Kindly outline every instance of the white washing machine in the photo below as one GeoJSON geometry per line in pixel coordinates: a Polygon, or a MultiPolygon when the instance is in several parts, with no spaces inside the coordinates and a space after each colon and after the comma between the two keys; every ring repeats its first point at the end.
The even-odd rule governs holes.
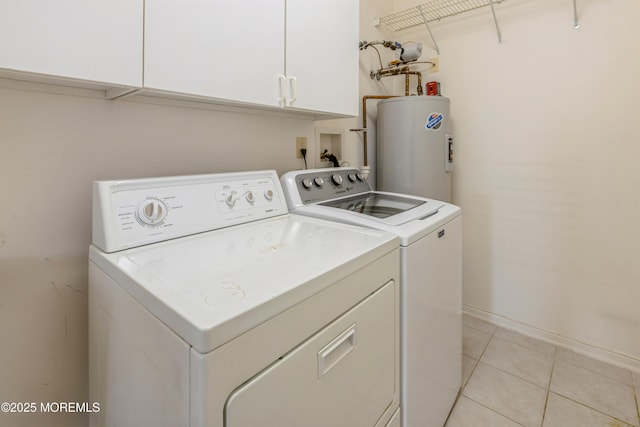
{"type": "Polygon", "coordinates": [[[320,169],[295,171],[284,174],[281,178],[290,211],[294,213],[391,232],[400,237],[401,331],[401,422],[404,427],[443,427],[461,386],[462,346],[461,321],[461,208],[447,203],[420,197],[373,190],[357,169],[347,168],[320,169]]]}
{"type": "Polygon", "coordinates": [[[315,426],[399,426],[399,298],[398,239],[394,234],[289,214],[276,171],[254,172],[94,182],[93,240],[89,265],[89,331],[90,401],[100,402],[100,411],[91,414],[91,425],[104,427],[151,426],[184,427],[315,426]]]}

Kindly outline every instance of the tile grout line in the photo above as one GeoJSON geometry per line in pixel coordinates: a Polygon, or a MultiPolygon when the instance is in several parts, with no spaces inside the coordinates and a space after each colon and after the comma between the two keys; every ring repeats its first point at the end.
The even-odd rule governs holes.
{"type": "Polygon", "coordinates": [[[632,374],[632,386],[634,391],[634,395],[636,403],[637,419],[638,425],[640,425],[640,406],[639,397],[640,383],[637,388],[633,377],[633,372],[632,374]]]}
{"type": "Polygon", "coordinates": [[[607,367],[613,368],[619,371],[623,371],[629,374],[630,378],[630,381],[624,381],[614,375],[610,375],[609,373],[602,371],[595,367],[585,365],[576,360],[567,360],[567,362],[573,366],[600,376],[624,385],[634,387],[633,377],[633,373],[630,369],[612,364],[602,360],[597,359],[565,347],[559,346],[556,347],[563,350],[563,351],[572,353],[576,355],[580,358],[585,358],[595,362],[600,365],[603,365],[607,367]]]}
{"type": "MultiPolygon", "coordinates": [[[[497,414],[514,422],[519,425],[523,425],[522,424],[499,412],[471,398],[463,393],[486,352],[491,340],[495,337],[498,330],[498,326],[488,322],[485,323],[495,327],[491,333],[485,330],[474,327],[470,325],[463,325],[475,330],[490,335],[487,342],[475,363],[473,368],[466,381],[462,387],[457,400],[462,396],[497,414]]],[[[546,393],[540,426],[544,425],[551,389],[551,385],[556,368],[556,364],[560,347],[554,344],[552,367],[546,389],[546,393]]],[[[640,427],[640,387],[636,387],[632,375],[631,382],[631,386],[636,407],[636,420],[633,425],[635,427],[640,427]]],[[[561,393],[554,392],[559,396],[591,410],[618,421],[628,426],[632,425],[617,417],[570,398],[561,393]]],[[[627,384],[600,372],[569,362],[575,367],[601,376],[608,379],[628,386],[627,384]]],[[[487,362],[482,362],[491,367],[535,386],[544,388],[538,384],[534,383],[513,373],[506,371],[487,362]]],[[[544,353],[544,351],[529,347],[520,343],[501,337],[497,337],[508,342],[539,353],[544,353]]]]}
{"type": "MultiPolygon", "coordinates": [[[[477,361],[476,362],[468,377],[466,381],[461,388],[459,395],[462,395],[464,389],[470,380],[474,373],[479,363],[487,348],[497,329],[497,326],[487,322],[490,325],[494,327],[492,332],[487,342],[477,360],[476,359],[468,355],[467,356],[477,361]]],[[[462,326],[466,326],[477,331],[484,332],[482,333],[488,334],[488,332],[473,327],[469,325],[464,325],[464,322],[462,326]]]]}
{"type": "Polygon", "coordinates": [[[473,321],[477,321],[488,325],[494,329],[491,333],[479,328],[475,327],[470,324],[464,322],[464,315],[462,325],[481,332],[488,334],[493,334],[497,330],[498,326],[482,319],[477,318],[473,316],[468,315],[469,318],[473,319],[473,321]]]}
{"type": "MultiPolygon", "coordinates": [[[[602,410],[592,407],[583,402],[576,400],[557,391],[554,391],[555,394],[576,404],[582,406],[607,417],[619,421],[625,425],[630,426],[630,424],[616,416],[602,411],[602,410]]],[[[627,385],[608,376],[594,371],[569,361],[568,363],[577,369],[579,369],[601,376],[605,378],[619,383],[622,385],[627,385]]],[[[552,374],[550,378],[549,387],[547,394],[547,400],[545,403],[545,414],[548,401],[548,398],[551,391],[550,388],[551,383],[556,364],[556,360],[558,353],[556,346],[556,352],[554,355],[554,362],[552,368],[552,374]]],[[[636,398],[636,408],[638,412],[638,406],[637,395],[634,387],[634,398],[636,398]]],[[[637,421],[635,425],[635,427],[638,427],[637,421]]],[[[640,422],[640,416],[638,416],[639,420],[640,422]]]]}
{"type": "MultiPolygon", "coordinates": [[[[545,388],[545,387],[519,375],[516,373],[510,372],[502,368],[485,361],[482,362],[496,369],[509,374],[520,379],[536,386],[540,388],[545,388]]],[[[508,342],[508,343],[519,347],[529,351],[537,353],[543,356],[547,356],[546,352],[536,349],[532,348],[514,341],[504,338],[497,336],[495,338],[508,342]]],[[[557,351],[557,346],[554,346],[552,365],[552,372],[555,362],[555,355],[557,351]]],[[[551,377],[550,375],[548,386],[550,386],[550,381],[551,377]]],[[[490,342],[493,337],[492,335],[490,342]]]]}
{"type": "MultiPolygon", "coordinates": [[[[478,359],[476,359],[468,355],[466,356],[475,360],[476,362],[473,367],[466,381],[461,388],[459,395],[463,394],[464,389],[468,383],[471,379],[475,371],[476,370],[481,358],[489,344],[495,333],[495,328],[494,331],[491,335],[483,349],[478,359]]],[[[470,328],[477,330],[481,330],[474,328],[470,328]]],[[[481,332],[487,333],[483,331],[481,331],[481,332]]]]}
{"type": "MultiPolygon", "coordinates": [[[[461,386],[460,390],[455,400],[451,410],[448,415],[445,421],[445,426],[448,421],[450,417],[453,412],[453,410],[460,400],[461,397],[470,398],[463,394],[464,390],[466,387],[477,367],[479,362],[480,362],[480,358],[476,359],[466,354],[466,356],[476,361],[473,367],[466,380],[461,386]]],[[[492,334],[484,348],[480,356],[481,357],[487,347],[489,342],[493,336],[497,328],[495,326],[492,334]]],[[[468,327],[471,329],[485,333],[486,332],[468,325],[465,325],[463,320],[462,327],[468,327]]],[[[463,352],[461,356],[465,356],[463,352]]],[[[475,402],[479,404],[481,403],[475,402]]]]}
{"type": "Polygon", "coordinates": [[[515,423],[520,426],[526,427],[523,424],[511,418],[506,415],[499,412],[492,408],[487,406],[481,402],[478,401],[470,397],[465,395],[465,398],[470,400],[494,413],[515,423]]]}
{"type": "MultiPolygon", "coordinates": [[[[508,371],[502,368],[498,367],[486,362],[481,362],[484,364],[496,370],[509,375],[527,383],[541,389],[545,389],[545,387],[535,383],[529,380],[518,375],[508,371]]],[[[480,360],[477,361],[480,362],[480,360]]]]}
{"type": "Polygon", "coordinates": [[[557,346],[554,346],[554,350],[552,366],[551,372],[549,378],[548,385],[546,391],[545,403],[544,404],[541,422],[541,427],[544,426],[544,425],[550,392],[551,383],[552,381],[556,363],[556,358],[558,351],[558,350],[557,346]]]}
{"type": "MultiPolygon", "coordinates": [[[[467,378],[467,383],[469,382],[474,373],[478,366],[478,365],[481,361],[482,357],[485,353],[487,348],[488,348],[489,344],[493,338],[497,329],[497,326],[493,331],[477,360],[470,374],[468,380],[467,378]]],[[[466,383],[465,386],[466,388],[466,383]]]]}
{"type": "MultiPolygon", "coordinates": [[[[517,421],[503,414],[468,396],[463,394],[463,392],[478,366],[481,361],[481,359],[489,345],[495,334],[497,330],[497,325],[491,334],[478,359],[473,359],[477,361],[476,362],[467,380],[461,390],[456,400],[456,404],[461,396],[463,396],[468,399],[496,414],[511,421],[520,426],[525,427],[524,425],[517,421]]],[[[487,365],[506,373],[510,374],[509,373],[491,365],[487,364],[487,365]]],[[[467,325],[470,328],[484,333],[488,333],[476,328],[471,327],[467,325]]]]}
{"type": "MultiPolygon", "coordinates": [[[[526,378],[524,378],[517,374],[506,370],[500,367],[494,365],[485,361],[481,361],[488,366],[526,382],[539,388],[545,389],[545,387],[533,382],[526,378]]],[[[543,351],[536,350],[516,342],[500,337],[495,338],[506,341],[511,344],[516,345],[530,351],[545,355],[543,351]]],[[[485,353],[491,341],[494,337],[496,331],[498,330],[496,329],[488,341],[480,357],[477,361],[480,363],[482,357],[485,353]]],[[[555,357],[557,350],[557,346],[554,345],[554,350],[552,366],[552,373],[555,363],[555,357]]],[[[550,386],[551,376],[550,374],[549,381],[549,388],[550,386]]],[[[469,378],[469,380],[473,373],[473,371],[469,378]]],[[[477,366],[476,364],[474,371],[477,366]]]]}
{"type": "Polygon", "coordinates": [[[607,417],[613,419],[622,423],[626,426],[638,427],[637,424],[632,425],[625,421],[613,415],[606,413],[601,410],[592,407],[582,402],[576,400],[557,392],[554,392],[555,394],[580,406],[582,406],[607,417]]]}
{"type": "MultiPolygon", "coordinates": [[[[453,405],[445,421],[445,425],[446,425],[455,407],[459,402],[462,396],[471,400],[469,397],[463,394],[465,388],[468,383],[473,375],[481,359],[476,359],[468,355],[465,355],[475,361],[474,365],[466,380],[463,384],[461,384],[460,390],[457,395],[453,405]]],[[[463,321],[462,327],[466,326],[472,329],[482,332],[487,333],[480,330],[472,327],[468,325],[464,325],[463,321]]],[[[481,357],[489,342],[493,336],[493,333],[487,342],[487,344],[480,356],[481,357]]],[[[465,356],[463,352],[461,356],[465,356]]],[[[494,333],[497,328],[494,328],[494,333]]],[[[479,404],[481,403],[475,402],[479,404]]],[[[492,409],[486,408],[490,410],[492,409]]]]}
{"type": "MultiPolygon", "coordinates": [[[[491,334],[490,338],[488,339],[487,343],[484,347],[478,359],[478,361],[479,363],[482,357],[485,353],[491,341],[494,337],[497,330],[497,326],[496,326],[491,334]]],[[[477,367],[477,364],[476,365],[477,367]]],[[[474,369],[475,371],[475,368],[474,369]]]]}

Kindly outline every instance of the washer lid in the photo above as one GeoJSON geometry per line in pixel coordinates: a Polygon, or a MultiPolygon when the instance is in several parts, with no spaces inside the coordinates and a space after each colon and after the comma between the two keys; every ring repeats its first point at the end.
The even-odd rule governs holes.
{"type": "Polygon", "coordinates": [[[316,293],[398,247],[398,238],[389,233],[295,215],[285,215],[278,217],[114,253],[104,253],[95,246],[91,246],[90,259],[102,269],[151,312],[201,353],[208,352],[316,293]]]}
{"type": "Polygon", "coordinates": [[[382,220],[390,221],[391,224],[396,225],[412,220],[418,217],[424,218],[437,213],[439,208],[444,204],[425,199],[396,194],[377,192],[372,191],[370,192],[319,203],[319,205],[341,209],[357,213],[382,220]],[[418,211],[413,211],[408,215],[403,215],[399,221],[400,215],[417,208],[421,209],[418,211]]]}
{"type": "MultiPolygon", "coordinates": [[[[335,206],[328,206],[323,203],[319,203],[303,205],[291,209],[292,213],[302,215],[381,230],[396,234],[400,239],[400,246],[407,247],[429,234],[461,214],[461,209],[457,206],[435,200],[425,199],[429,202],[398,214],[382,218],[354,210],[346,209],[335,206]]],[[[396,193],[388,193],[374,192],[380,194],[396,195],[396,193]]],[[[416,196],[407,196],[411,199],[421,200],[416,196]]]]}

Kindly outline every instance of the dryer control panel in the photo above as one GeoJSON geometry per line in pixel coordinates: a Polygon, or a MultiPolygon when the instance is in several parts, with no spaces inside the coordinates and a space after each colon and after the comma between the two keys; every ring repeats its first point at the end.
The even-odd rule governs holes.
{"type": "Polygon", "coordinates": [[[281,186],[275,171],[249,172],[154,178],[120,181],[95,181],[93,189],[93,243],[105,252],[111,252],[176,238],[285,214],[288,212],[281,186]]]}

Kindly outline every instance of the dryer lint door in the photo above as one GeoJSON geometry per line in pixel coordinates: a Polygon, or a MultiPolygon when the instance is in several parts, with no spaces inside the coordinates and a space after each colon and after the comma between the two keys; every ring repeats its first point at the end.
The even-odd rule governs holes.
{"type": "Polygon", "coordinates": [[[308,427],[345,426],[374,426],[380,417],[394,400],[396,367],[394,281],[389,283],[297,347],[285,356],[233,392],[226,402],[225,427],[270,426],[303,426],[308,427]]]}

